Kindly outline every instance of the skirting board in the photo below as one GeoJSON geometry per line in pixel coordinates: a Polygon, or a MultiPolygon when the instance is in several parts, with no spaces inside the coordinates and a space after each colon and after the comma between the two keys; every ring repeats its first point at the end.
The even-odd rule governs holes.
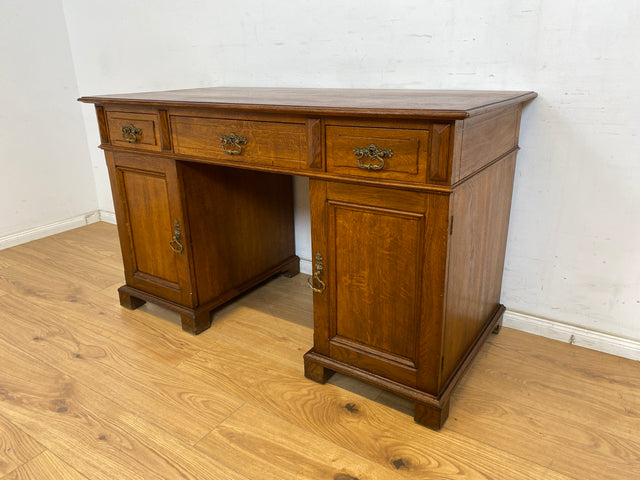
{"type": "Polygon", "coordinates": [[[103,221],[115,224],[115,214],[104,211],[99,210],[88,213],[52,223],[44,226],[37,227],[20,232],[0,237],[0,250],[25,243],[69,230],[91,224],[99,221],[103,221]]]}
{"type": "Polygon", "coordinates": [[[602,333],[533,316],[507,310],[503,317],[503,326],[552,339],[557,340],[598,351],[634,360],[640,361],[640,341],[633,340],[602,333]]]}
{"type": "Polygon", "coordinates": [[[310,275],[313,273],[312,270],[312,264],[311,260],[303,259],[305,258],[300,258],[300,272],[304,274],[310,275]]]}
{"type": "MultiPolygon", "coordinates": [[[[0,238],[0,250],[25,243],[93,223],[101,221],[116,225],[116,220],[115,213],[102,210],[96,210],[96,211],[74,217],[9,235],[0,238]]],[[[312,263],[310,259],[301,258],[300,263],[300,271],[304,274],[312,275],[312,263]]]]}

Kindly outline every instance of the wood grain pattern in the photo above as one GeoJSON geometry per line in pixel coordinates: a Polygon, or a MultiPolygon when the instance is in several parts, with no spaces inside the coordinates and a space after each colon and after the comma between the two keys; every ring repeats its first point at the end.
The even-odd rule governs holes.
{"type": "MultiPolygon", "coordinates": [[[[117,289],[112,289],[111,297],[106,297],[92,284],[87,282],[85,278],[91,278],[91,271],[94,264],[84,262],[83,257],[79,256],[73,267],[62,270],[51,270],[49,256],[55,256],[57,251],[46,248],[50,244],[42,239],[42,251],[47,253],[42,259],[3,270],[0,276],[0,288],[30,304],[36,305],[45,309],[52,315],[57,315],[78,325],[82,325],[100,332],[104,336],[144,353],[148,356],[169,365],[175,365],[206,346],[202,341],[174,335],[170,332],[175,329],[175,325],[164,322],[158,322],[156,318],[148,314],[136,315],[132,312],[123,309],[112,300],[117,297],[117,289]],[[79,275],[70,274],[74,269],[78,269],[79,275]],[[87,274],[82,275],[83,268],[87,274]]],[[[103,229],[92,226],[96,237],[102,238],[103,229]]],[[[111,237],[112,247],[118,248],[112,236],[111,237]]],[[[26,245],[12,248],[11,250],[24,249],[26,245]]],[[[2,255],[7,255],[10,250],[5,250],[2,255]]],[[[55,238],[66,238],[62,234],[55,238]]],[[[110,226],[112,234],[114,227],[110,226]]]]}
{"type": "Polygon", "coordinates": [[[429,131],[425,129],[417,130],[394,128],[365,128],[357,122],[350,126],[342,126],[327,125],[325,129],[326,145],[327,172],[380,179],[390,179],[425,183],[427,175],[427,147],[429,143],[429,131]],[[366,148],[373,144],[380,148],[392,151],[391,156],[383,159],[383,165],[380,161],[365,157],[360,160],[360,164],[367,165],[383,166],[378,170],[364,169],[358,166],[357,157],[354,153],[354,148],[366,148]]]}
{"type": "Polygon", "coordinates": [[[30,435],[36,436],[45,447],[54,452],[65,462],[90,478],[103,479],[123,478],[137,480],[172,478],[181,479],[215,478],[224,479],[238,479],[243,477],[207,457],[200,455],[193,449],[131,411],[124,410],[114,402],[43,362],[33,358],[4,340],[0,340],[0,360],[5,368],[0,371],[0,402],[4,415],[30,435]]]}
{"type": "Polygon", "coordinates": [[[446,316],[444,338],[444,350],[445,354],[442,383],[446,382],[476,339],[479,332],[499,306],[504,260],[508,229],[515,162],[515,153],[502,161],[496,163],[460,186],[452,195],[451,212],[453,224],[450,239],[447,285],[446,316]]]}
{"type": "Polygon", "coordinates": [[[1,480],[86,480],[86,477],[62,461],[48,450],[33,459],[17,468],[7,475],[0,478],[1,480]]]}
{"type": "Polygon", "coordinates": [[[125,274],[127,285],[164,298],[188,307],[194,306],[188,266],[191,253],[188,230],[186,225],[182,207],[179,201],[180,187],[177,177],[175,161],[161,157],[136,156],[128,153],[118,152],[106,156],[112,182],[115,209],[119,219],[118,225],[123,255],[125,274]],[[171,247],[170,243],[175,235],[176,223],[180,234],[180,242],[183,246],[181,253],[174,251],[171,247]]]}
{"type": "Polygon", "coordinates": [[[302,123],[288,123],[278,122],[276,118],[271,122],[214,118],[202,118],[186,116],[171,115],[171,124],[172,138],[175,152],[183,155],[230,158],[240,162],[256,163],[266,165],[301,168],[307,165],[308,153],[307,126],[302,123]],[[246,143],[238,147],[227,146],[226,149],[239,152],[234,155],[224,152],[220,137],[232,133],[244,138],[246,143]]]}
{"type": "Polygon", "coordinates": [[[392,472],[387,468],[363,458],[323,438],[251,405],[245,405],[226,420],[210,434],[197,444],[197,448],[217,460],[226,464],[235,465],[239,472],[250,478],[258,480],[311,480],[323,478],[330,479],[392,480],[405,478],[400,472],[392,472]]]}
{"type": "Polygon", "coordinates": [[[197,299],[200,304],[206,304],[228,294],[230,290],[239,289],[243,284],[295,256],[293,213],[293,192],[292,179],[288,176],[191,163],[179,163],[179,173],[184,186],[184,202],[188,217],[189,236],[193,253],[193,282],[197,287],[197,299]]]}
{"type": "Polygon", "coordinates": [[[500,383],[504,397],[513,401],[516,397],[520,403],[537,408],[547,403],[544,396],[552,396],[554,409],[568,420],[615,435],[624,435],[636,439],[640,426],[640,393],[636,387],[638,383],[638,362],[606,355],[592,356],[594,352],[578,347],[558,350],[555,342],[548,346],[544,344],[536,352],[535,345],[540,345],[539,337],[532,337],[522,348],[516,340],[524,334],[512,332],[505,345],[495,343],[490,348],[493,360],[486,364],[485,372],[479,374],[480,381],[493,390],[500,383]],[[501,364],[507,357],[517,368],[518,374],[501,364]],[[590,361],[605,362],[604,367],[590,368],[590,361]],[[549,376],[549,370],[557,371],[556,375],[549,376]],[[526,349],[521,354],[520,348],[526,349]],[[583,415],[586,410],[590,415],[583,415]]]}
{"type": "MultiPolygon", "coordinates": [[[[199,336],[190,336],[175,327],[177,314],[146,305],[133,312],[120,309],[115,288],[103,288],[119,249],[116,229],[113,225],[95,224],[0,252],[0,288],[13,298],[0,323],[0,354],[0,462],[14,462],[2,466],[0,478],[166,479],[251,478],[261,480],[277,472],[287,479],[299,464],[307,478],[347,480],[385,477],[475,479],[630,480],[640,468],[638,433],[640,429],[640,363],[503,328],[500,335],[490,337],[453,397],[450,418],[438,434],[414,424],[411,416],[413,404],[344,376],[322,387],[303,378],[297,358],[312,339],[312,296],[304,277],[280,277],[245,295],[221,311],[213,327],[199,336]],[[245,403],[193,448],[153,422],[159,415],[127,407],[120,390],[109,385],[121,364],[116,362],[107,382],[103,376],[114,354],[128,362],[141,371],[136,380],[147,386],[162,373],[187,382],[225,391],[245,403]],[[101,358],[81,359],[72,356],[81,349],[97,352],[97,346],[109,354],[101,358]],[[66,270],[55,264],[56,246],[65,248],[66,270]],[[180,363],[180,378],[170,373],[180,363]],[[40,342],[32,340],[35,333],[43,335],[40,342]]],[[[159,389],[148,398],[161,412],[173,403],[159,399],[159,389]]]]}
{"type": "Polygon", "coordinates": [[[431,151],[429,159],[429,166],[428,177],[430,182],[437,183],[448,184],[450,180],[452,165],[451,155],[452,143],[455,137],[453,125],[448,123],[435,123],[433,126],[431,140],[431,151]]]}
{"type": "Polygon", "coordinates": [[[226,391],[325,438],[370,460],[384,465],[392,471],[398,471],[411,478],[424,478],[430,476],[441,478],[489,478],[493,479],[546,478],[567,479],[563,475],[485,445],[476,440],[448,432],[445,427],[440,433],[433,432],[414,423],[411,418],[364,398],[328,384],[318,385],[301,378],[297,372],[285,368],[247,351],[218,342],[212,352],[202,352],[179,366],[182,370],[218,386],[226,391]],[[522,473],[522,464],[526,464],[527,473],[522,473]]]}
{"type": "Polygon", "coordinates": [[[518,144],[518,136],[522,105],[516,105],[503,110],[492,112],[466,120],[458,126],[461,130],[459,133],[461,137],[459,164],[454,165],[455,176],[454,183],[465,178],[497,158],[516,148],[518,144]]]}
{"type": "Polygon", "coordinates": [[[122,407],[140,414],[176,437],[191,444],[195,443],[239,406],[242,402],[202,382],[196,381],[174,369],[169,369],[139,353],[80,326],[68,325],[63,321],[53,322],[46,311],[35,306],[31,306],[28,320],[21,318],[23,302],[10,298],[3,298],[1,305],[0,319],[4,322],[10,322],[16,326],[4,336],[4,340],[27,351],[38,351],[38,357],[62,372],[85,384],[91,384],[97,375],[102,384],[100,392],[116,400],[122,407]]]}
{"type": "Polygon", "coordinates": [[[0,413],[0,477],[10,472],[21,465],[29,461],[40,454],[44,451],[45,448],[2,415],[0,413]]]}
{"type": "Polygon", "coordinates": [[[387,116],[397,114],[437,118],[460,119],[535,98],[537,94],[533,92],[516,92],[435,90],[325,89],[216,87],[158,92],[150,92],[81,97],[79,101],[98,104],[165,105],[215,109],[255,110],[257,106],[265,111],[286,112],[301,112],[318,114],[339,115],[383,114],[387,116]]]}

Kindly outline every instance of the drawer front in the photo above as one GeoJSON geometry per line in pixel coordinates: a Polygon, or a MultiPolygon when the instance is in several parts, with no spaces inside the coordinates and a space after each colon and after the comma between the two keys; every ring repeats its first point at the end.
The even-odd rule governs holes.
{"type": "Polygon", "coordinates": [[[325,130],[327,171],[331,173],[424,183],[426,179],[428,157],[427,153],[429,134],[428,130],[346,126],[336,126],[328,125],[325,130]]]}
{"type": "Polygon", "coordinates": [[[174,151],[179,154],[238,162],[299,169],[305,165],[307,156],[307,129],[305,124],[287,123],[264,121],[209,118],[182,116],[171,116],[171,122],[174,151]]]}
{"type": "Polygon", "coordinates": [[[147,113],[108,111],[106,115],[109,131],[110,140],[112,145],[116,146],[157,152],[161,150],[159,121],[158,114],[154,113],[147,113]]]}

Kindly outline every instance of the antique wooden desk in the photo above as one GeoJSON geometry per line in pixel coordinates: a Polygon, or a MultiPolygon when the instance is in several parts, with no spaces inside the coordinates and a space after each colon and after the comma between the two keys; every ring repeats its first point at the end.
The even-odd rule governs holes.
{"type": "Polygon", "coordinates": [[[109,170],[127,283],[119,289],[121,305],[133,309],[149,300],[181,313],[183,330],[196,334],[209,327],[212,310],[274,274],[299,272],[299,259],[295,256],[291,175],[310,176],[313,275],[308,281],[314,292],[314,347],[304,356],[305,376],[322,383],[336,370],[415,400],[415,421],[436,429],[446,420],[451,392],[488,335],[499,327],[504,309],[499,301],[522,104],[536,96],[535,92],[506,92],[208,88],[162,92],[84,97],[80,101],[95,104],[101,139],[109,170]]]}

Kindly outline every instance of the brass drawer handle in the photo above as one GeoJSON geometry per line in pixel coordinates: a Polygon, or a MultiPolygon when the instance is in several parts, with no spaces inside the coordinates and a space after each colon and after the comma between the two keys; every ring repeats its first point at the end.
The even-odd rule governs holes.
{"type": "Polygon", "coordinates": [[[385,163],[384,159],[392,157],[393,153],[392,149],[382,149],[373,143],[366,147],[360,147],[354,148],[353,152],[357,157],[357,166],[362,169],[378,171],[382,169],[385,163]],[[360,160],[364,157],[369,157],[369,163],[363,164],[360,160]]]}
{"type": "Polygon", "coordinates": [[[322,279],[324,267],[323,262],[323,257],[319,251],[316,256],[315,271],[312,277],[307,280],[308,286],[315,292],[321,294],[325,291],[326,286],[322,279]],[[314,283],[317,282],[319,286],[317,288],[314,283]]]}
{"type": "Polygon", "coordinates": [[[124,140],[130,143],[134,143],[138,141],[138,136],[142,136],[142,130],[136,127],[132,124],[122,127],[122,136],[124,140]]]}
{"type": "Polygon", "coordinates": [[[180,224],[176,218],[174,225],[174,233],[172,238],[169,244],[170,248],[176,253],[182,254],[183,250],[183,246],[181,242],[181,233],[180,224]]]}
{"type": "Polygon", "coordinates": [[[247,141],[247,138],[239,136],[232,132],[228,135],[224,135],[220,136],[221,143],[222,149],[225,153],[232,155],[239,155],[242,151],[242,145],[246,145],[247,141]],[[228,144],[233,148],[225,148],[228,144]]]}

